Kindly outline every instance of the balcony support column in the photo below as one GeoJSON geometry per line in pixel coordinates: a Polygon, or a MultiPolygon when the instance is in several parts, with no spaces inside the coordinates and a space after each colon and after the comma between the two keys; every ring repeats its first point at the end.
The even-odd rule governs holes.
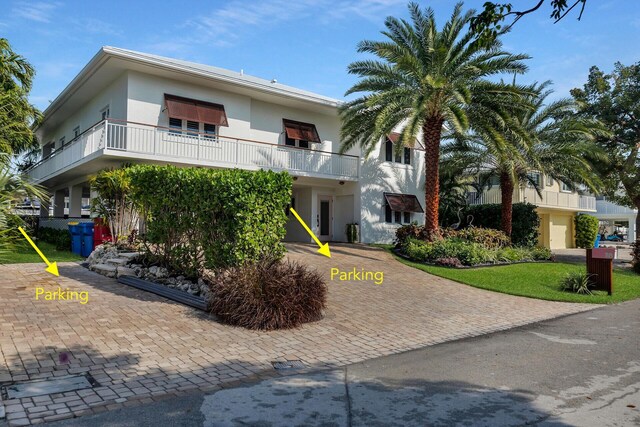
{"type": "Polygon", "coordinates": [[[40,218],[48,218],[50,214],[50,207],[52,202],[51,197],[48,197],[40,201],[40,212],[39,214],[40,218]]]}
{"type": "Polygon", "coordinates": [[[66,192],[64,188],[59,190],[55,190],[53,197],[53,216],[61,219],[64,215],[65,203],[66,192]]]}
{"type": "Polygon", "coordinates": [[[637,229],[636,231],[636,220],[635,216],[630,216],[629,219],[628,235],[627,238],[628,242],[630,243],[634,242],[634,237],[638,231],[637,229]]]}
{"type": "Polygon", "coordinates": [[[82,184],[77,185],[69,186],[69,217],[81,217],[83,188],[82,184]]]}

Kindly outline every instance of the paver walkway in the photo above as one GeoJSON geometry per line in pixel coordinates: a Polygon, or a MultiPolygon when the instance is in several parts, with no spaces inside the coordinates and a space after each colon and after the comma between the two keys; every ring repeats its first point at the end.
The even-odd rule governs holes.
{"type": "Polygon", "coordinates": [[[237,380],[282,375],[272,370],[271,361],[300,359],[309,368],[334,367],[464,337],[468,337],[595,308],[591,305],[549,302],[484,291],[429,275],[401,264],[383,250],[362,246],[332,245],[332,260],[316,254],[311,245],[288,245],[290,258],[313,265],[329,279],[330,269],[384,271],[384,281],[380,286],[368,281],[329,281],[328,311],[324,320],[294,330],[271,332],[257,332],[226,326],[195,310],[127,286],[89,271],[74,263],[60,263],[60,278],[49,275],[40,264],[0,265],[0,384],[89,372],[101,386],[87,390],[3,401],[10,425],[21,425],[97,412],[159,399],[196,389],[207,391],[237,384],[237,380]],[[85,306],[75,301],[35,301],[35,287],[54,290],[58,288],[89,292],[89,301],[85,306]],[[58,355],[63,352],[71,354],[67,363],[61,363],[58,355]]]}

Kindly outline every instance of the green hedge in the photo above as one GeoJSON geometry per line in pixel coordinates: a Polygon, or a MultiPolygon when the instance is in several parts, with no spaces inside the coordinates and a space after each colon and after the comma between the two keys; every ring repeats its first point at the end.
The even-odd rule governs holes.
{"type": "MultiPolygon", "coordinates": [[[[513,245],[533,247],[538,244],[538,231],[540,223],[540,219],[535,210],[536,206],[528,203],[515,203],[513,206],[513,212],[512,233],[511,238],[513,245]]],[[[465,212],[465,219],[470,215],[473,215],[472,225],[478,227],[489,228],[501,230],[501,204],[484,204],[482,205],[473,205],[468,207],[465,212]]]]}
{"type": "Polygon", "coordinates": [[[404,246],[400,249],[403,254],[416,261],[449,266],[463,265],[470,266],[485,264],[549,260],[552,255],[549,249],[537,247],[495,247],[489,248],[478,243],[458,238],[446,238],[431,242],[427,242],[410,237],[404,246]]]}
{"type": "Polygon", "coordinates": [[[132,186],[132,195],[140,205],[146,224],[146,238],[152,251],[166,267],[194,278],[202,267],[211,268],[233,266],[267,257],[280,258],[284,253],[284,247],[281,242],[285,235],[286,207],[290,202],[292,179],[286,172],[231,170],[196,168],[180,168],[169,166],[136,165],[128,169],[132,186]]]}
{"type": "Polygon", "coordinates": [[[71,251],[71,236],[68,230],[64,229],[57,229],[46,227],[40,227],[38,231],[38,240],[53,244],[57,250],[71,251]]]}
{"type": "Polygon", "coordinates": [[[593,248],[599,229],[599,219],[593,216],[585,214],[575,216],[574,222],[575,220],[576,243],[577,247],[586,249],[593,248]]]}

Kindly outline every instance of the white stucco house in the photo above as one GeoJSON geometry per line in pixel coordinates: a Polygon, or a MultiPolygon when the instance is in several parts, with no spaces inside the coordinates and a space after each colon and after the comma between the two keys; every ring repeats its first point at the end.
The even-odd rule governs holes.
{"type": "MultiPolygon", "coordinates": [[[[575,248],[575,231],[574,218],[580,212],[592,214],[596,213],[596,197],[572,191],[567,185],[541,173],[533,173],[531,177],[536,181],[541,190],[542,198],[532,185],[518,186],[514,189],[513,202],[518,203],[526,202],[536,205],[536,212],[540,218],[539,239],[539,245],[552,249],[575,248]]],[[[491,187],[479,194],[471,191],[468,195],[468,203],[473,204],[501,204],[501,193],[496,180],[491,187]]]]}
{"type": "MultiPolygon", "coordinates": [[[[53,217],[80,217],[85,198],[91,195],[88,178],[104,168],[116,167],[124,163],[148,163],[198,167],[285,170],[294,177],[292,205],[322,241],[346,241],[345,226],[349,223],[359,223],[362,242],[391,242],[398,225],[412,221],[423,222],[424,173],[423,152],[406,148],[401,156],[396,156],[390,140],[382,141],[371,156],[365,160],[357,147],[344,154],[337,154],[341,145],[338,109],[341,101],[267,80],[215,67],[112,47],[103,47],[44,111],[44,119],[36,132],[42,147],[42,159],[27,173],[52,193],[53,217]],[[65,199],[69,205],[65,213],[65,199]]],[[[310,241],[310,237],[292,216],[287,226],[286,241],[310,241]]],[[[43,205],[41,212],[43,216],[49,215],[49,209],[43,205]]]]}

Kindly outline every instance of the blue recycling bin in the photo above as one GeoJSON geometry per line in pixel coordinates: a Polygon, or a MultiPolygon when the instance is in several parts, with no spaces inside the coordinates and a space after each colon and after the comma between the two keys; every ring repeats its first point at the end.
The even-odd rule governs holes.
{"type": "Polygon", "coordinates": [[[601,235],[599,234],[598,233],[596,239],[594,243],[594,248],[599,248],[599,246],[601,239],[601,235]]]}
{"type": "Polygon", "coordinates": [[[71,251],[76,254],[81,255],[82,253],[82,231],[80,227],[78,222],[68,222],[68,228],[71,235],[71,251]]]}
{"type": "Polygon", "coordinates": [[[94,226],[93,222],[82,222],[80,226],[82,234],[82,244],[81,255],[84,257],[88,257],[93,250],[94,234],[94,226]]]}

